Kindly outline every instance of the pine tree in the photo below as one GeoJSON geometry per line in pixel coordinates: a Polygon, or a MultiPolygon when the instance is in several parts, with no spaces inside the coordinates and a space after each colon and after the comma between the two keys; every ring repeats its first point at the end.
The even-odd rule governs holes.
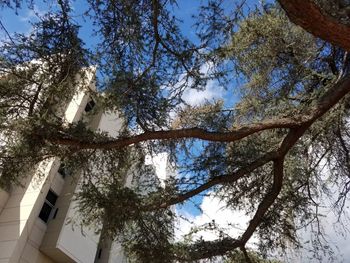
{"type": "MultiPolygon", "coordinates": [[[[31,34],[9,34],[2,24],[2,32],[8,36],[1,42],[0,65],[0,186],[9,189],[14,184],[20,184],[24,171],[53,156],[61,157],[70,169],[79,171],[85,180],[79,196],[80,210],[87,224],[105,224],[105,234],[120,238],[131,262],[189,262],[225,256],[252,261],[257,255],[246,251],[246,245],[254,233],[259,237],[258,255],[266,256],[272,248],[283,249],[300,246],[296,230],[311,224],[317,225],[321,217],[319,210],[324,198],[333,197],[334,188],[339,189],[334,203],[338,213],[342,214],[350,188],[349,119],[349,101],[350,83],[348,46],[335,46],[339,41],[331,39],[319,39],[324,35],[313,31],[318,21],[313,21],[307,29],[311,34],[289,21],[282,7],[294,23],[293,10],[285,2],[255,6],[238,1],[231,11],[224,10],[225,1],[209,1],[200,7],[195,26],[198,41],[192,41],[184,36],[172,11],[176,6],[176,1],[146,0],[86,1],[88,8],[83,16],[92,21],[98,43],[95,48],[88,48],[79,37],[80,26],[74,18],[74,11],[69,1],[62,0],[34,23],[31,34]],[[215,222],[202,228],[220,231],[217,241],[196,240],[174,241],[173,223],[177,216],[170,207],[209,193],[227,203],[227,209],[242,209],[252,218],[238,240],[222,232],[215,222]],[[98,91],[90,94],[96,102],[98,111],[118,111],[123,119],[123,125],[118,138],[111,138],[107,134],[90,130],[84,120],[67,126],[56,112],[79,90],[77,76],[84,78],[84,68],[95,64],[98,69],[97,82],[98,91]],[[125,175],[134,171],[143,178],[152,178],[153,170],[144,165],[144,155],[167,151],[178,175],[167,180],[165,188],[161,187],[151,180],[139,180],[132,189],[124,186],[125,175]],[[199,106],[187,105],[183,98],[185,92],[192,89],[203,90],[209,82],[224,87],[228,95],[238,99],[235,103],[219,100],[207,102],[199,106]]],[[[26,6],[33,8],[35,1],[10,1],[0,1],[0,7],[17,10],[26,6]]],[[[311,3],[324,13],[332,9],[323,0],[311,3]]],[[[334,23],[347,29],[346,15],[343,20],[334,23]]]]}

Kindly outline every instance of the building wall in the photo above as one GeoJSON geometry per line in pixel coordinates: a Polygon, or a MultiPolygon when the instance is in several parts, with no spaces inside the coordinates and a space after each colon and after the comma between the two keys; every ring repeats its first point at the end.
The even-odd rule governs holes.
{"type": "MultiPolygon", "coordinates": [[[[54,209],[58,209],[57,215],[54,220],[49,221],[40,250],[57,262],[75,262],[90,263],[94,262],[94,258],[96,253],[99,237],[95,230],[86,228],[81,228],[81,221],[76,209],[77,204],[74,200],[74,195],[79,189],[79,175],[73,175],[66,178],[61,194],[60,192],[54,209]]],[[[91,121],[85,116],[84,109],[90,98],[86,93],[80,91],[67,107],[66,116],[67,122],[74,122],[83,119],[86,121],[91,121]]],[[[90,89],[94,89],[92,80],[91,82],[90,89]]]]}
{"type": "Polygon", "coordinates": [[[6,191],[2,189],[0,189],[0,213],[1,213],[9,197],[9,193],[6,191]]]}
{"type": "Polygon", "coordinates": [[[44,192],[47,192],[50,186],[50,180],[47,179],[53,177],[54,160],[50,160],[45,163],[42,163],[40,168],[41,172],[29,172],[25,179],[26,179],[24,187],[18,186],[13,189],[0,215],[0,262],[19,262],[27,242],[33,242],[33,244],[40,242],[40,236],[35,236],[35,230],[34,226],[38,218],[37,218],[45,198],[44,192]],[[33,237],[31,234],[34,228],[33,235],[33,237]]]}
{"type": "MultiPolygon", "coordinates": [[[[96,230],[81,226],[81,219],[77,211],[77,203],[74,199],[74,195],[79,189],[79,174],[63,178],[58,172],[60,164],[59,158],[52,158],[39,164],[39,166],[23,176],[23,185],[14,187],[10,192],[0,189],[0,263],[10,262],[31,263],[35,262],[44,263],[71,263],[75,262],[86,263],[126,263],[127,261],[120,243],[109,240],[103,242],[96,230]],[[47,224],[38,217],[44,203],[49,190],[59,195],[53,211],[57,211],[55,218],[51,217],[47,224]],[[100,258],[96,258],[100,248],[103,248],[100,258]]],[[[122,118],[115,112],[101,112],[92,116],[84,113],[85,107],[90,99],[88,92],[81,89],[67,106],[64,112],[64,118],[67,124],[81,120],[88,122],[91,129],[105,132],[112,137],[117,137],[122,125],[122,118]]],[[[95,89],[93,80],[94,76],[93,69],[89,69],[84,82],[91,91],[95,89]]],[[[156,165],[156,171],[162,182],[165,178],[165,166],[160,163],[161,169],[156,165]]],[[[126,181],[127,186],[131,185],[131,174],[126,181]]],[[[162,159],[167,158],[162,155],[162,159]]]]}
{"type": "Polygon", "coordinates": [[[57,216],[53,219],[49,221],[46,232],[40,250],[44,253],[49,256],[57,262],[74,262],[93,263],[96,254],[99,236],[94,229],[90,229],[86,227],[81,228],[81,220],[77,211],[77,205],[78,205],[74,199],[74,195],[79,189],[79,178],[76,176],[68,176],[66,180],[65,184],[61,193],[57,200],[55,207],[58,209],[57,216]]]}
{"type": "MultiPolygon", "coordinates": [[[[15,187],[8,192],[0,188],[0,263],[11,262],[45,262],[50,263],[54,261],[41,252],[40,248],[47,229],[48,225],[39,218],[38,216],[42,207],[49,189],[53,190],[56,194],[60,194],[65,183],[63,179],[57,172],[60,163],[58,158],[52,158],[39,164],[37,168],[23,176],[23,185],[15,187]]],[[[63,117],[67,123],[77,121],[81,119],[87,102],[89,98],[88,92],[82,90],[76,94],[67,107],[63,117]]],[[[87,85],[87,89],[94,89],[94,85],[93,81],[94,75],[94,69],[87,69],[86,79],[84,81],[87,85]]],[[[80,253],[85,254],[85,248],[80,253]]]]}

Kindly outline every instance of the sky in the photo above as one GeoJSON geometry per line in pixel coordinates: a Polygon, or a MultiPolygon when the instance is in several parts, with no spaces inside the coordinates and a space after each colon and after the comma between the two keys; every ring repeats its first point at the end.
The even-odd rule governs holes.
{"type": "MultiPolygon", "coordinates": [[[[179,214],[187,218],[186,220],[180,219],[176,224],[176,235],[180,240],[180,236],[190,231],[190,221],[198,226],[210,222],[214,220],[224,228],[229,228],[228,224],[233,224],[234,227],[230,226],[229,234],[233,237],[237,237],[245,228],[250,218],[242,211],[231,211],[224,208],[225,204],[218,199],[209,194],[205,197],[197,197],[184,205],[176,208],[179,214]],[[201,209],[196,208],[197,204],[201,209]]],[[[5,10],[0,10],[0,19],[2,23],[10,33],[16,32],[25,33],[30,32],[31,26],[28,21],[36,20],[36,13],[41,14],[46,10],[45,5],[40,5],[35,8],[35,11],[27,9],[21,10],[16,15],[13,11],[5,10]]],[[[346,259],[350,259],[350,243],[349,232],[334,224],[338,220],[331,211],[326,211],[327,217],[323,226],[332,246],[336,247],[335,254],[343,254],[343,256],[338,258],[336,262],[340,262],[342,257],[347,263],[346,259]]],[[[200,91],[194,90],[188,90],[184,93],[183,98],[187,104],[194,106],[202,104],[207,101],[222,99],[228,99],[231,101],[236,99],[214,81],[208,81],[206,88],[200,91]]],[[[190,40],[197,42],[193,26],[192,28],[193,19],[191,16],[196,10],[201,1],[193,0],[178,0],[179,9],[174,9],[175,16],[183,21],[180,28],[190,40]]],[[[80,31],[80,35],[88,47],[92,47],[98,40],[91,36],[91,22],[88,20],[82,20],[81,16],[76,16],[76,20],[83,25],[80,31]]],[[[163,161],[165,157],[162,155],[153,160],[158,168],[157,173],[164,177],[165,166],[163,161]]],[[[83,0],[74,1],[74,11],[78,14],[83,12],[83,0]]],[[[199,233],[195,237],[201,236],[208,240],[214,239],[216,235],[208,231],[199,233]]],[[[311,262],[302,252],[298,255],[294,256],[296,262],[311,262]]],[[[300,234],[306,242],[309,238],[309,232],[305,231],[300,234]]],[[[253,237],[249,244],[253,248],[256,241],[256,237],[253,237]]],[[[5,37],[4,32],[0,29],[0,39],[5,37]]],[[[203,66],[203,71],[207,70],[207,66],[203,66]]],[[[256,4],[259,1],[248,1],[256,4]]]]}

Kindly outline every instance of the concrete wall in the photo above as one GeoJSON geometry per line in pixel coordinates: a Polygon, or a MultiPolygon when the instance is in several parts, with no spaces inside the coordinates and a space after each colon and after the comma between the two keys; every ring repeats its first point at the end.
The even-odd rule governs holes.
{"type": "Polygon", "coordinates": [[[69,176],[66,180],[65,184],[61,193],[57,200],[56,207],[59,209],[56,218],[50,221],[40,249],[44,253],[57,262],[77,262],[86,263],[93,262],[96,254],[99,237],[99,234],[95,234],[95,229],[83,228],[82,229],[81,218],[77,211],[77,204],[74,200],[74,194],[79,190],[78,177],[69,176]]]}
{"type": "MultiPolygon", "coordinates": [[[[63,179],[57,172],[59,166],[59,162],[58,158],[52,158],[39,164],[37,168],[27,172],[23,177],[23,185],[14,187],[9,193],[0,188],[0,263],[11,262],[24,262],[31,263],[35,262],[52,263],[54,262],[40,251],[40,247],[47,229],[47,224],[41,220],[38,216],[42,207],[49,189],[52,189],[56,194],[60,194],[65,183],[63,179]]],[[[76,94],[72,101],[70,102],[65,111],[64,118],[67,123],[77,121],[81,119],[89,96],[87,92],[82,90],[76,94]]],[[[94,75],[94,68],[88,69],[84,83],[88,89],[94,89],[94,85],[93,81],[94,75]]],[[[79,252],[85,254],[85,248],[79,252]]]]}
{"type": "Polygon", "coordinates": [[[5,205],[8,200],[9,196],[9,193],[6,191],[2,189],[0,189],[0,213],[1,213],[5,205]]]}
{"type": "Polygon", "coordinates": [[[54,159],[41,163],[39,169],[33,173],[29,172],[25,179],[24,187],[17,186],[12,190],[9,198],[0,215],[0,262],[19,262],[26,246],[27,242],[31,242],[36,243],[40,242],[40,236],[36,236],[36,230],[34,226],[36,222],[47,192],[50,187],[50,178],[53,178],[54,172],[54,159]]]}
{"type": "MultiPolygon", "coordinates": [[[[71,263],[75,262],[88,263],[110,263],[114,262],[121,263],[127,262],[120,243],[109,241],[105,246],[101,259],[96,259],[100,238],[95,229],[81,228],[81,219],[77,211],[77,204],[73,197],[79,189],[79,175],[66,177],[64,180],[57,171],[60,164],[59,158],[53,158],[42,163],[24,176],[23,187],[17,186],[9,192],[0,189],[0,263],[14,262],[29,263],[35,262],[44,263],[71,263]],[[45,200],[47,194],[50,189],[59,196],[53,210],[58,209],[57,215],[46,223],[41,220],[38,216],[45,200]]],[[[88,92],[82,90],[75,95],[64,112],[64,118],[67,123],[83,120],[88,122],[91,129],[105,132],[112,137],[117,137],[122,126],[122,120],[117,112],[101,112],[92,117],[84,113],[86,103],[90,100],[88,92]]],[[[88,69],[84,83],[90,91],[95,89],[93,81],[94,75],[94,69],[88,69]]]]}
{"type": "MultiPolygon", "coordinates": [[[[40,249],[47,255],[54,259],[57,262],[79,262],[86,263],[93,262],[96,253],[99,236],[91,229],[81,228],[81,220],[77,212],[77,204],[74,200],[74,194],[79,188],[78,183],[79,179],[79,175],[67,178],[61,194],[57,200],[56,207],[58,210],[56,218],[50,221],[40,249]]],[[[75,122],[85,118],[84,110],[87,103],[90,99],[88,93],[84,92],[79,92],[69,104],[66,111],[65,118],[67,122],[75,122]]],[[[95,90],[93,80],[94,74],[88,74],[89,82],[89,89],[95,90]]]]}

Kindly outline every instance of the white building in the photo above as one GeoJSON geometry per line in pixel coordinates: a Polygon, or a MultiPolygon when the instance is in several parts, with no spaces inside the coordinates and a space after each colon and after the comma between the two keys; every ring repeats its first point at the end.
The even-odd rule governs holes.
{"type": "MultiPolygon", "coordinates": [[[[8,192],[0,188],[0,263],[11,262],[31,263],[35,262],[42,263],[64,263],[73,262],[88,263],[127,262],[123,255],[121,247],[117,242],[105,241],[99,245],[100,235],[94,229],[82,228],[80,224],[76,209],[77,204],[72,197],[79,187],[76,181],[70,176],[66,176],[58,157],[40,164],[37,170],[28,172],[22,186],[16,186],[8,192]]],[[[82,91],[73,98],[65,110],[64,117],[67,122],[74,122],[84,118],[85,112],[91,110],[94,104],[87,92],[82,91]]],[[[108,132],[112,136],[116,136],[121,125],[121,121],[116,113],[101,113],[91,118],[90,123],[91,128],[108,132]]],[[[87,88],[94,89],[94,72],[87,75],[88,81],[87,88]]],[[[161,171],[163,178],[165,171],[161,171]]]]}

